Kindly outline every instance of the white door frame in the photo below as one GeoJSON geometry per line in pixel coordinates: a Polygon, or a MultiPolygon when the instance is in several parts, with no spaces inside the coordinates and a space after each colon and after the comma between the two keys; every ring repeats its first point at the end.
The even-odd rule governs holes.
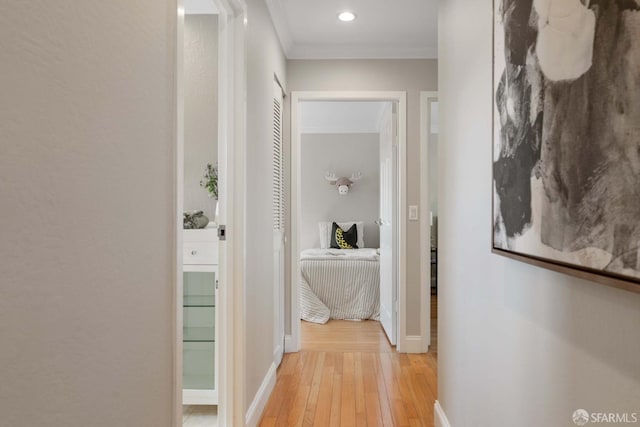
{"type": "MultiPolygon", "coordinates": [[[[219,307],[218,348],[219,356],[218,379],[219,398],[218,413],[218,425],[244,425],[244,267],[244,196],[246,192],[245,176],[246,126],[246,46],[245,42],[246,6],[244,0],[214,0],[219,12],[218,73],[218,103],[226,108],[219,108],[218,134],[220,187],[219,192],[219,223],[226,225],[227,241],[220,242],[219,261],[219,307]]],[[[176,427],[182,427],[182,341],[183,327],[182,306],[183,292],[182,259],[184,148],[184,81],[183,67],[184,45],[184,0],[176,0],[174,4],[176,12],[174,58],[176,66],[174,92],[175,118],[175,150],[174,183],[175,221],[174,225],[175,281],[173,313],[173,411],[172,424],[176,427]]]]}
{"type": "Polygon", "coordinates": [[[420,223],[420,235],[421,291],[421,295],[424,295],[421,302],[421,334],[423,338],[423,348],[426,352],[431,344],[431,310],[430,297],[431,293],[430,289],[431,281],[431,255],[430,212],[431,210],[429,196],[429,150],[431,121],[430,108],[429,102],[438,98],[438,92],[430,91],[420,91],[420,186],[421,190],[420,199],[420,209],[422,212],[420,223]]]}
{"type": "Polygon", "coordinates": [[[301,163],[300,159],[301,151],[300,115],[299,104],[303,101],[384,101],[397,102],[398,108],[398,162],[397,166],[398,182],[398,203],[397,256],[398,316],[397,352],[403,352],[408,348],[406,332],[406,227],[406,191],[407,183],[406,172],[407,168],[406,149],[407,117],[406,92],[398,91],[299,91],[292,92],[291,101],[291,198],[291,257],[290,261],[291,269],[291,339],[287,347],[286,352],[295,352],[300,350],[300,313],[298,283],[300,268],[299,258],[300,242],[299,225],[301,221],[301,163]]]}

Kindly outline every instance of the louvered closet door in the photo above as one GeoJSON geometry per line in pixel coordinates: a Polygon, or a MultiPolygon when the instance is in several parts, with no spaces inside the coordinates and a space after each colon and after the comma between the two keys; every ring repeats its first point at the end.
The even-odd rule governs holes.
{"type": "Polygon", "coordinates": [[[274,302],[274,329],[275,333],[274,352],[276,358],[275,362],[279,366],[284,350],[284,316],[285,308],[284,304],[285,258],[284,238],[285,220],[284,175],[284,157],[282,140],[283,92],[278,82],[274,80],[273,111],[273,155],[272,159],[273,175],[272,188],[273,206],[273,240],[274,302]]]}

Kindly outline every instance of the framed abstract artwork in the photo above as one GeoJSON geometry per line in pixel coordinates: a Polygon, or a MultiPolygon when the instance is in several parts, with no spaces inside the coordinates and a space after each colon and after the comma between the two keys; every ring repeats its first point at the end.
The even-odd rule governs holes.
{"type": "Polygon", "coordinates": [[[494,0],[493,101],[493,252],[544,267],[640,293],[640,0],[494,0]]]}

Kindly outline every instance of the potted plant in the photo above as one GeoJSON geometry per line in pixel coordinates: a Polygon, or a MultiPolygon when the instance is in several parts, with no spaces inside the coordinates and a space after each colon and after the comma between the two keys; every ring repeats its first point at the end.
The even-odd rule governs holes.
{"type": "Polygon", "coordinates": [[[203,178],[200,182],[200,186],[206,189],[209,197],[214,200],[214,221],[217,222],[218,218],[218,167],[217,162],[214,166],[210,163],[207,163],[204,173],[203,178]]]}
{"type": "Polygon", "coordinates": [[[204,174],[203,178],[200,182],[200,186],[205,188],[207,190],[209,197],[217,201],[218,199],[218,168],[217,163],[215,166],[210,163],[207,163],[204,174]]]}

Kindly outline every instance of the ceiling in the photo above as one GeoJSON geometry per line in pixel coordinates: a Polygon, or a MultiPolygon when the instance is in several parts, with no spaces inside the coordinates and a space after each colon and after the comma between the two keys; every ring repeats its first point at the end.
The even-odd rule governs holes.
{"type": "Polygon", "coordinates": [[[300,126],[302,134],[333,133],[378,133],[380,121],[385,107],[389,102],[359,101],[302,101],[300,105],[300,126]]]}
{"type": "Polygon", "coordinates": [[[286,56],[291,59],[385,58],[435,58],[437,54],[437,24],[438,0],[266,0],[271,15],[286,56]],[[338,13],[346,10],[354,12],[357,17],[355,21],[348,23],[340,22],[337,18],[338,13]]]}

